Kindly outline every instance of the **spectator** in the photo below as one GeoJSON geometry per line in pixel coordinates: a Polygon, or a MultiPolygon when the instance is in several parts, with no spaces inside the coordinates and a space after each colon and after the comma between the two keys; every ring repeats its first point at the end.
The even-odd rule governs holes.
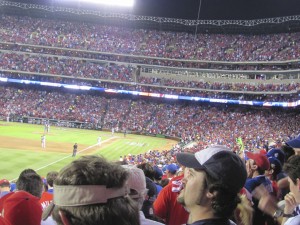
{"type": "Polygon", "coordinates": [[[45,191],[43,192],[41,197],[40,202],[44,210],[52,201],[53,199],[53,185],[54,181],[58,175],[58,172],[56,171],[50,171],[52,172],[48,172],[46,178],[47,187],[47,191],[45,191]]]}
{"type": "Polygon", "coordinates": [[[257,153],[247,152],[246,155],[248,158],[246,165],[247,170],[249,179],[246,182],[245,187],[249,193],[253,196],[253,199],[252,199],[254,203],[253,207],[254,209],[254,213],[253,224],[260,225],[264,225],[268,221],[272,221],[272,218],[265,214],[258,208],[259,198],[255,197],[255,190],[258,186],[263,185],[266,190],[267,190],[268,194],[274,195],[274,192],[271,180],[264,173],[270,169],[270,163],[268,159],[265,155],[261,153],[257,153]]]}
{"type": "Polygon", "coordinates": [[[2,216],[6,219],[13,225],[39,225],[41,224],[42,212],[42,208],[39,202],[39,198],[25,191],[17,191],[6,199],[3,204],[3,209],[2,216]]]}
{"type": "Polygon", "coordinates": [[[163,224],[149,219],[146,219],[142,209],[145,197],[147,196],[146,179],[143,170],[140,169],[135,166],[129,165],[123,166],[123,167],[128,170],[130,175],[129,176],[128,183],[130,190],[130,196],[133,200],[137,201],[140,212],[140,224],[143,225],[157,225],[161,224],[162,225],[163,224]]]}
{"type": "Polygon", "coordinates": [[[61,170],[54,182],[54,194],[53,201],[43,214],[43,221],[52,213],[53,218],[58,225],[66,225],[87,224],[94,225],[98,224],[107,225],[113,225],[117,224],[128,225],[139,225],[139,211],[135,203],[127,195],[129,190],[126,184],[129,174],[121,166],[107,162],[103,157],[92,156],[84,156],[72,162],[61,170]]]}
{"type": "Polygon", "coordinates": [[[157,190],[157,195],[158,195],[162,188],[161,184],[160,183],[162,179],[163,174],[161,169],[159,168],[157,167],[159,166],[155,166],[153,167],[154,171],[154,182],[156,186],[157,190]]]}
{"type": "MultiPolygon", "coordinates": [[[[286,142],[286,145],[282,146],[282,148],[285,154],[285,160],[287,160],[292,156],[296,154],[300,154],[300,134],[299,136],[286,142]]],[[[284,193],[283,198],[288,191],[287,190],[289,186],[288,178],[286,176],[285,178],[278,181],[278,187],[283,190],[284,190],[284,193]]]]}
{"type": "Polygon", "coordinates": [[[280,161],[281,165],[283,165],[285,161],[285,155],[283,151],[280,149],[274,148],[272,149],[267,152],[267,156],[268,158],[270,157],[274,157],[280,161]]]}
{"type": "Polygon", "coordinates": [[[30,169],[26,169],[20,173],[18,180],[17,179],[16,186],[17,190],[22,190],[27,192],[39,198],[40,200],[43,190],[43,182],[40,176],[34,171],[30,169]]]}
{"type": "Polygon", "coordinates": [[[286,142],[286,144],[294,149],[295,153],[295,154],[299,154],[300,156],[300,134],[299,136],[293,139],[286,142]]]}
{"type": "Polygon", "coordinates": [[[186,166],[185,171],[184,169],[183,187],[178,197],[178,201],[187,208],[190,213],[189,218],[189,224],[193,225],[200,224],[204,225],[213,224],[230,224],[230,218],[240,201],[239,194],[245,183],[247,177],[247,173],[244,162],[238,156],[225,146],[215,145],[199,151],[194,154],[190,153],[181,153],[177,154],[177,159],[180,164],[186,166]]]}
{"type": "Polygon", "coordinates": [[[168,178],[161,181],[166,181],[169,183],[165,186],[163,186],[163,188],[160,192],[153,204],[154,214],[158,217],[162,219],[163,219],[166,224],[167,225],[181,225],[187,223],[188,217],[188,213],[184,207],[176,201],[181,188],[182,184],[183,175],[179,175],[181,176],[176,177],[175,176],[171,182],[168,178]]]}
{"type": "Polygon", "coordinates": [[[284,166],[284,170],[287,174],[289,183],[290,191],[285,197],[285,204],[282,225],[296,225],[300,224],[300,214],[299,209],[300,203],[300,194],[299,190],[300,184],[300,156],[298,155],[294,155],[296,156],[293,156],[286,162],[284,166]],[[295,210],[298,210],[296,213],[295,210]]]}
{"type": "MultiPolygon", "coordinates": [[[[40,198],[43,190],[43,183],[41,178],[34,170],[30,169],[24,169],[20,174],[18,179],[16,183],[16,188],[19,192],[21,190],[27,192],[38,198],[40,198]]],[[[4,197],[0,198],[0,213],[1,213],[3,209],[3,205],[6,199],[10,197],[15,192],[11,192],[7,194],[4,197]]]]}
{"type": "Polygon", "coordinates": [[[148,163],[142,163],[137,165],[137,168],[139,168],[144,172],[146,181],[146,187],[148,190],[145,197],[145,201],[143,203],[142,210],[144,214],[147,219],[155,219],[154,215],[153,214],[153,203],[155,200],[157,196],[157,190],[156,186],[154,182],[154,175],[155,173],[153,167],[148,163]]]}
{"type": "Polygon", "coordinates": [[[1,198],[6,195],[10,193],[10,183],[7,179],[4,179],[0,180],[0,198],[1,198]]]}
{"type": "Polygon", "coordinates": [[[166,168],[166,177],[170,180],[175,177],[178,169],[177,165],[176,165],[172,163],[173,164],[169,164],[166,168]]]}
{"type": "Polygon", "coordinates": [[[274,157],[268,157],[268,158],[270,165],[269,169],[265,171],[266,178],[267,176],[270,180],[272,184],[273,191],[272,194],[277,198],[275,199],[280,200],[281,196],[281,192],[278,187],[277,180],[278,174],[282,172],[282,165],[278,159],[274,157]]]}

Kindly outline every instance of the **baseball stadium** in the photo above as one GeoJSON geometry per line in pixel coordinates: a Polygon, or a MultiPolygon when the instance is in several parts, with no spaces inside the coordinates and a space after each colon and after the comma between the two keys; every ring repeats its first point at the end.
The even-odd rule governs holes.
{"type": "MultiPolygon", "coordinates": [[[[100,156],[111,163],[131,165],[137,167],[146,164],[160,174],[160,181],[166,179],[165,187],[174,180],[167,174],[171,171],[184,172],[177,160],[176,154],[195,154],[214,145],[227,147],[247,164],[248,154],[267,154],[274,149],[282,150],[286,161],[289,147],[296,156],[300,151],[300,4],[293,0],[286,0],[290,4],[268,0],[263,3],[255,0],[251,2],[194,0],[188,1],[165,1],[151,0],[121,1],[121,6],[96,4],[102,1],[14,0],[0,0],[0,188],[3,181],[16,184],[22,171],[30,169],[36,172],[47,186],[47,174],[52,171],[59,171],[84,157],[100,156]]],[[[158,223],[173,225],[187,224],[187,216],[166,218],[157,212],[158,223]]],[[[238,219],[233,221],[238,225],[292,225],[284,219],[266,223],[259,222],[254,214],[252,223],[239,223],[238,219]]],[[[279,164],[281,173],[284,167],[283,161],[279,164]]],[[[277,201],[285,199],[279,193],[277,201]]],[[[294,214],[300,213],[300,203],[294,214]]],[[[158,198],[158,193],[152,196],[158,198]]]]}

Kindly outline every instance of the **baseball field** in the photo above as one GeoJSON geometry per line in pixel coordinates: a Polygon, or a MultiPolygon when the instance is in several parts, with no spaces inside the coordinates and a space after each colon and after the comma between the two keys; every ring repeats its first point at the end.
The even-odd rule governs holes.
{"type": "Polygon", "coordinates": [[[120,156],[131,154],[135,154],[144,153],[150,150],[164,150],[169,149],[178,142],[162,138],[131,134],[127,134],[125,138],[122,133],[114,133],[114,136],[110,132],[69,128],[51,126],[49,131],[46,135],[46,147],[42,149],[41,141],[41,137],[44,133],[44,126],[21,123],[4,122],[0,122],[0,179],[5,178],[12,181],[16,179],[22,170],[29,168],[36,170],[41,176],[45,176],[50,171],[54,170],[58,171],[73,160],[83,155],[88,155],[92,154],[101,155],[110,160],[119,160],[120,156]],[[73,144],[78,143],[78,151],[76,157],[72,157],[73,144]],[[97,140],[100,135],[101,143],[97,145],[97,140]]]}

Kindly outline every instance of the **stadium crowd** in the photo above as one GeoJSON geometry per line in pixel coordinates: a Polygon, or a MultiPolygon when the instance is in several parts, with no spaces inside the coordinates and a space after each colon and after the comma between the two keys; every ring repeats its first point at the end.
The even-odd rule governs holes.
{"type": "MultiPolygon", "coordinates": [[[[281,84],[265,84],[251,85],[248,83],[232,83],[210,82],[196,82],[191,81],[187,82],[179,81],[175,81],[167,80],[173,83],[175,83],[180,87],[174,86],[161,85],[164,83],[165,79],[150,78],[146,77],[141,77],[142,82],[138,83],[134,82],[126,82],[120,81],[112,83],[109,79],[105,79],[97,80],[81,78],[79,77],[75,78],[71,76],[62,76],[42,74],[26,74],[16,71],[12,71],[10,72],[4,72],[0,73],[0,77],[7,78],[48,82],[96,87],[120,90],[139,91],[144,92],[188,96],[200,97],[207,98],[226,99],[247,100],[287,102],[292,102],[299,99],[298,90],[299,83],[281,84]],[[229,88],[230,86],[233,88],[237,87],[234,91],[230,90],[225,90],[224,87],[229,88]],[[188,86],[188,82],[191,87],[187,88],[183,86],[185,82],[188,86]],[[276,90],[278,93],[268,93],[276,90]],[[253,92],[260,90],[261,93],[253,92]],[[197,83],[201,88],[195,86],[197,83]],[[143,83],[144,80],[148,82],[143,83]],[[291,91],[293,87],[295,90],[291,91]]],[[[104,69],[105,71],[109,71],[111,69],[104,69]]],[[[108,75],[111,73],[101,73],[108,75]]],[[[116,66],[112,67],[116,69],[116,66]]]]}
{"type": "MultiPolygon", "coordinates": [[[[162,151],[152,150],[143,154],[121,156],[119,162],[110,162],[99,156],[88,156],[78,157],[59,172],[51,171],[42,179],[33,169],[27,169],[21,172],[14,186],[4,177],[0,177],[0,224],[9,225],[74,225],[78,224],[169,225],[209,225],[213,224],[240,225],[299,225],[300,219],[300,135],[300,116],[299,109],[259,108],[217,104],[155,99],[75,90],[64,90],[59,88],[5,83],[0,85],[0,117],[30,117],[93,124],[105,129],[121,132],[127,131],[148,135],[163,135],[181,140],[173,148],[162,151]],[[284,206],[276,204],[284,199],[284,206]],[[192,143],[194,147],[184,148],[192,143]]],[[[198,34],[196,43],[192,34],[102,26],[94,24],[2,15],[0,35],[1,41],[8,42],[136,55],[180,59],[240,61],[264,61],[298,59],[300,54],[297,34],[279,34],[259,36],[198,34]]],[[[221,97],[244,99],[250,95],[221,92],[226,90],[237,91],[286,92],[299,90],[299,83],[254,85],[247,83],[231,83],[187,81],[141,77],[135,83],[133,74],[134,68],[128,65],[102,65],[95,62],[60,57],[17,54],[12,52],[0,54],[0,67],[4,70],[15,70],[16,73],[3,72],[0,76],[13,78],[61,82],[83,85],[174,94],[221,97]],[[199,91],[194,89],[216,90],[216,92],[199,91]],[[25,75],[19,71],[36,73],[25,75]]],[[[297,93],[289,95],[251,95],[261,100],[299,99],[297,93]]]]}
{"type": "Polygon", "coordinates": [[[114,64],[106,65],[100,64],[93,62],[86,62],[81,60],[67,59],[59,59],[56,57],[30,56],[30,57],[22,54],[6,53],[4,54],[0,54],[0,68],[4,70],[12,70],[18,72],[28,72],[40,74],[59,75],[68,76],[76,78],[80,78],[99,79],[108,81],[109,80],[132,83],[143,84],[145,85],[149,84],[158,86],[187,88],[188,89],[193,89],[226,91],[261,92],[281,92],[281,93],[299,90],[299,83],[295,82],[278,84],[272,83],[266,84],[260,83],[254,84],[239,82],[241,83],[213,82],[207,82],[192,80],[188,81],[153,77],[147,77],[141,76],[136,79],[134,74],[135,68],[129,65],[118,65],[114,64]]]}
{"type": "Polygon", "coordinates": [[[259,62],[255,63],[247,64],[247,62],[239,64],[226,64],[219,61],[207,61],[209,62],[202,61],[200,62],[196,60],[174,59],[160,58],[156,58],[144,56],[125,55],[121,53],[90,51],[83,49],[72,49],[60,47],[51,47],[36,45],[31,45],[19,43],[15,44],[15,43],[0,42],[0,49],[21,52],[29,53],[44,54],[64,56],[75,58],[76,57],[78,58],[91,59],[113,61],[140,64],[154,65],[163,66],[185,68],[190,68],[224,70],[242,70],[240,71],[249,70],[259,71],[266,70],[274,70],[279,72],[282,70],[287,70],[298,69],[300,65],[296,62],[281,63],[261,63],[259,62]]]}
{"type": "Polygon", "coordinates": [[[181,32],[174,32],[116,27],[80,22],[61,21],[56,19],[45,19],[25,17],[8,16],[2,15],[1,26],[1,40],[5,42],[20,43],[77,49],[83,49],[101,52],[108,52],[156,57],[179,59],[186,59],[220,61],[277,61],[298,59],[300,55],[299,48],[297,44],[299,33],[285,33],[265,35],[235,35],[213,34],[198,34],[195,39],[194,35],[181,32]]]}
{"type": "Polygon", "coordinates": [[[213,107],[200,105],[196,103],[191,103],[185,102],[179,103],[170,101],[164,102],[158,99],[157,100],[128,98],[122,99],[112,98],[113,95],[102,96],[94,92],[87,94],[83,92],[74,93],[49,89],[38,90],[24,87],[20,88],[5,86],[0,86],[1,90],[0,95],[0,102],[1,108],[0,115],[5,116],[9,114],[25,117],[34,117],[84,122],[92,123],[96,124],[101,123],[103,128],[109,129],[113,126],[121,131],[125,129],[144,133],[155,134],[161,134],[175,137],[179,137],[185,141],[196,141],[201,142],[205,145],[217,142],[218,144],[229,145],[234,148],[235,139],[240,135],[244,136],[247,144],[253,147],[270,138],[274,138],[282,140],[286,139],[285,134],[294,135],[299,131],[299,114],[292,112],[281,110],[250,110],[247,108],[239,108],[221,105],[213,107]]]}

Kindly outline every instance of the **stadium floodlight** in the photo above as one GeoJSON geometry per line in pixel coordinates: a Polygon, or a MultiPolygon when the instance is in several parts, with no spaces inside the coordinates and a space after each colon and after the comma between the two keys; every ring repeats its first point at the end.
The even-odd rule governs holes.
{"type": "Polygon", "coordinates": [[[64,2],[74,2],[87,3],[98,4],[116,6],[129,7],[133,7],[134,3],[135,0],[64,0],[64,2]]]}

